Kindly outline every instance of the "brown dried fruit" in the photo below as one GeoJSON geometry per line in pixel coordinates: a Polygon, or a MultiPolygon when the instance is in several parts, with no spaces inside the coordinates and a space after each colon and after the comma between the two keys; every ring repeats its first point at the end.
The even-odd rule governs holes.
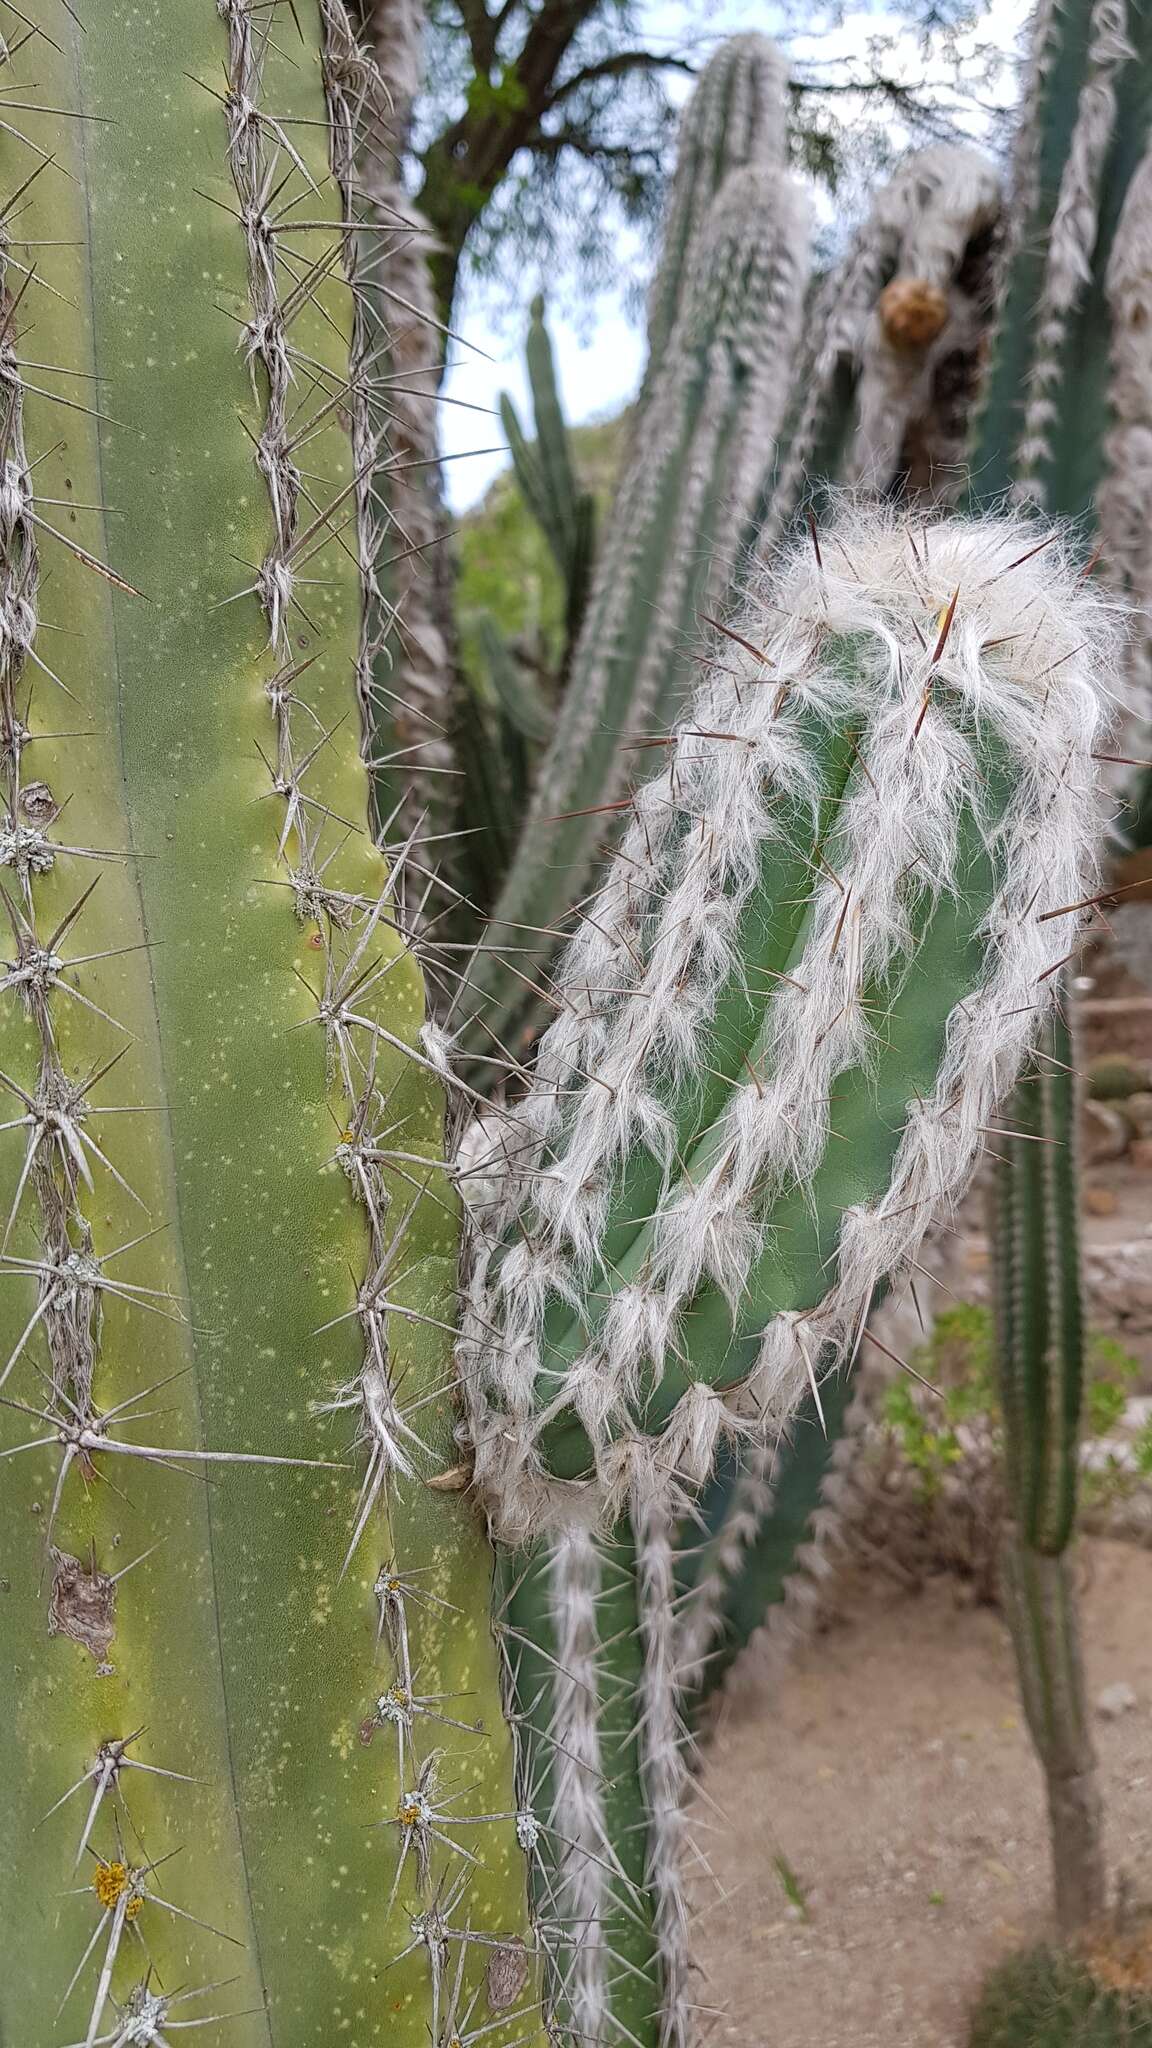
{"type": "Polygon", "coordinates": [[[893,347],[908,349],[924,348],[938,337],[948,320],[948,301],[945,292],[939,287],[923,280],[897,277],[886,286],[878,301],[879,318],[886,338],[893,347]]]}

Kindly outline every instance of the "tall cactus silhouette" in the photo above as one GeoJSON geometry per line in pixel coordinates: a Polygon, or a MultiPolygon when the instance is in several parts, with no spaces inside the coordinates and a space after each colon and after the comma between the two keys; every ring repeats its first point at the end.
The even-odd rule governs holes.
{"type": "MultiPolygon", "coordinates": [[[[1130,701],[1148,731],[1151,674],[1145,608],[1152,598],[1142,478],[1152,410],[1145,318],[1149,127],[1146,67],[1152,44],[1152,11],[1140,3],[1113,5],[1043,9],[1036,22],[1025,111],[1018,141],[997,327],[972,453],[972,495],[979,500],[1006,493],[1075,519],[1087,539],[1095,539],[1099,577],[1137,603],[1124,657],[1130,701]]],[[[1106,1897],[1099,1808],[1081,1668],[1070,1552],[1077,1491],[1077,1438],[1082,1380],[1080,1279],[1075,1180],[1076,1091],[1071,1043],[1058,1017],[1039,1041],[1033,1072],[1012,1101],[1002,1163],[996,1168],[999,1345],[1012,1524],[1005,1578],[1024,1704],[1048,1788],[1057,1912],[1071,1931],[1102,1909],[1106,1897]]]]}
{"type": "Polygon", "coordinates": [[[1084,1374],[1072,1037],[1066,1021],[1056,1010],[1045,1028],[1029,1071],[1017,1088],[998,1151],[991,1229],[996,1261],[997,1361],[1003,1423],[1010,1524],[1005,1550],[1004,1583],[1026,1715],[1046,1779],[1058,1918],[1066,1932],[1076,1932],[1103,1911],[1106,1901],[1101,1806],[1081,1661],[1071,1554],[1078,1490],[1079,1427],[1084,1374]]]}
{"type": "MultiPolygon", "coordinates": [[[[995,338],[972,455],[972,500],[983,505],[1008,495],[1077,521],[1097,542],[1100,575],[1134,604],[1126,668],[1130,721],[1119,752],[1146,759],[1152,730],[1152,647],[1147,622],[1152,586],[1146,510],[1152,383],[1147,347],[1147,219],[1152,197],[1152,115],[1145,83],[1152,54],[1152,11],[1143,0],[1077,0],[1073,6],[1042,8],[1035,25],[1026,103],[1019,133],[995,338]]],[[[1127,799],[1118,817],[1121,829],[1136,823],[1146,798],[1147,774],[1121,764],[1114,780],[1127,799]]]]}
{"type": "Polygon", "coordinates": [[[566,644],[560,666],[561,678],[567,670],[587,600],[594,553],[595,503],[591,493],[579,488],[557,386],[553,350],[545,321],[543,297],[537,297],[532,304],[526,346],[526,358],[536,432],[535,446],[529,442],[511,399],[505,394],[501,397],[500,412],[520,493],[545,538],[563,582],[566,644]]]}

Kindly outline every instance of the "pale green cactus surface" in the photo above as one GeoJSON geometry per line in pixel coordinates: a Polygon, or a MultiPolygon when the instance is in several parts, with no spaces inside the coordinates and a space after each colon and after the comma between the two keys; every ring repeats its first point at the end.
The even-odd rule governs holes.
{"type": "Polygon", "coordinates": [[[467,1494],[451,1489],[450,1345],[458,1227],[442,1159],[441,1089],[419,1047],[423,992],[392,925],[386,872],[368,837],[357,703],[361,601],[352,446],[354,306],[342,276],[341,194],[329,165],[363,82],[336,0],[149,6],[34,0],[37,29],[6,7],[0,543],[0,856],[7,941],[0,1010],[2,1084],[0,1770],[2,1809],[0,2036],[7,2048],[159,2041],[191,2022],[239,2047],[538,2039],[511,1771],[488,1616],[490,1559],[467,1494]]]}

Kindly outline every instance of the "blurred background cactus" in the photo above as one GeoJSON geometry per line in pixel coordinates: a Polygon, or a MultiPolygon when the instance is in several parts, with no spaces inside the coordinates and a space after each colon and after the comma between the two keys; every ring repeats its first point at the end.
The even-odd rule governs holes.
{"type": "Polygon", "coordinates": [[[1004,1561],[1004,1594],[1018,1662],[1022,1700],[1047,1783],[1057,1916],[1067,1934],[1102,1916],[1107,1902],[1101,1806],[1085,1690],[1071,1547],[1076,1519],[1084,1374],[1084,1340],[1078,1221],[1076,1098],[1072,1033],[1058,1010],[1042,1033],[1030,1068],[1017,1088],[998,1146],[990,1236],[995,1255],[996,1355],[1002,1417],[1008,1516],[1004,1561]]]}
{"type": "Polygon", "coordinates": [[[972,2023],[968,2048],[1075,2048],[1147,2048],[1152,2041],[1152,2000],[1138,1987],[1143,1977],[1147,1925],[1139,1916],[1131,1926],[1072,1955],[1041,1946],[1000,1966],[986,1985],[972,2023]]]}

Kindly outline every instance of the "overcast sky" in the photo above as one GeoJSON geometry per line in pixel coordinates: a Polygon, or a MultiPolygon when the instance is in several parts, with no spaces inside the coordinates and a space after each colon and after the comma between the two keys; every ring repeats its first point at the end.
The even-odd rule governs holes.
{"type": "MultiPolygon", "coordinates": [[[[526,278],[525,309],[519,313],[494,305],[479,289],[468,293],[458,327],[463,341],[477,347],[453,346],[445,393],[452,402],[442,406],[442,443],[446,457],[445,478],[450,505],[459,513],[477,500],[508,459],[499,449],[502,439],[498,419],[491,415],[500,391],[507,390],[530,421],[521,356],[527,302],[540,280],[526,278]]],[[[553,309],[549,317],[566,417],[575,425],[617,411],[637,389],[644,353],[643,329],[625,314],[618,295],[599,296],[588,332],[579,333],[561,310],[553,309]]],[[[869,38],[882,29],[900,37],[895,65],[910,82],[923,77],[923,59],[912,33],[878,7],[852,8],[839,26],[816,37],[781,34],[782,11],[772,0],[718,0],[708,20],[708,39],[714,43],[739,30],[755,29],[778,35],[795,58],[818,56],[821,62],[860,59],[869,38]]],[[[700,24],[700,9],[674,0],[653,0],[643,9],[641,35],[647,47],[679,48],[691,23],[700,24]]],[[[994,0],[994,9],[981,23],[979,37],[1015,51],[1028,13],[1028,0],[994,0]]],[[[979,140],[982,118],[978,105],[964,106],[963,122],[970,139],[979,140]]],[[[626,252],[630,263],[649,269],[652,254],[639,243],[626,252]]],[[[686,97],[691,82],[672,72],[669,89],[677,99],[686,97]]],[[[1015,89],[1011,70],[1006,70],[995,97],[1011,100],[1015,89]]],[[[828,202],[821,193],[816,201],[826,215],[828,202]]]]}

